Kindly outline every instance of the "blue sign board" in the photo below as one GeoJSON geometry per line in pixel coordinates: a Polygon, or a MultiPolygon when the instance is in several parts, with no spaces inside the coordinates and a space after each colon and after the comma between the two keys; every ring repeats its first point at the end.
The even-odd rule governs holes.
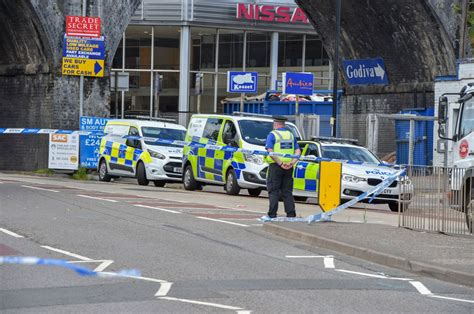
{"type": "Polygon", "coordinates": [[[382,58],[375,58],[373,59],[351,60],[343,60],[344,73],[350,85],[372,85],[376,84],[383,85],[388,85],[389,83],[386,71],[384,62],[382,58]]]}
{"type": "Polygon", "coordinates": [[[282,82],[283,94],[309,95],[313,94],[314,75],[312,73],[296,72],[286,72],[282,74],[282,82]]]}
{"type": "Polygon", "coordinates": [[[227,92],[232,93],[256,93],[258,86],[258,72],[236,72],[228,71],[227,80],[227,92]]]}
{"type": "MultiPolygon", "coordinates": [[[[96,169],[97,167],[101,137],[96,135],[80,135],[80,167],[91,169],[96,169]]],[[[111,120],[107,118],[91,117],[80,117],[80,130],[87,131],[103,131],[108,120],[111,120]]]]}
{"type": "Polygon", "coordinates": [[[103,38],[91,39],[84,38],[70,37],[64,36],[63,45],[63,57],[74,58],[92,59],[99,60],[105,60],[105,43],[103,38]]]}

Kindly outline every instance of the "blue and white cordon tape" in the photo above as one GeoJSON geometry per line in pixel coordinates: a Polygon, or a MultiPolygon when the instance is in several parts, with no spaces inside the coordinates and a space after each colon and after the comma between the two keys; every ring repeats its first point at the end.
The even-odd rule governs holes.
{"type": "Polygon", "coordinates": [[[0,265],[4,264],[27,265],[37,265],[56,266],[61,267],[72,270],[78,274],[82,276],[110,277],[137,277],[141,276],[140,271],[132,269],[128,270],[124,270],[117,272],[97,272],[93,271],[88,268],[80,266],[65,260],[57,259],[47,259],[35,257],[9,256],[0,256],[0,265]]]}

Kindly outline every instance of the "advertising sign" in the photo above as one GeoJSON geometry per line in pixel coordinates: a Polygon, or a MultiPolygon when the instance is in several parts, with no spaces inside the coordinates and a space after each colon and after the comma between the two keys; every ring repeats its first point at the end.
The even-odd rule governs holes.
{"type": "Polygon", "coordinates": [[[283,94],[311,95],[313,94],[313,88],[314,76],[312,73],[294,72],[286,72],[282,74],[282,82],[283,94]]]}
{"type": "Polygon", "coordinates": [[[296,6],[292,7],[283,6],[251,4],[241,3],[237,3],[236,17],[237,19],[252,20],[257,20],[265,22],[292,23],[301,23],[308,24],[309,22],[302,9],[296,6]]]}
{"type": "Polygon", "coordinates": [[[258,72],[239,72],[227,71],[227,92],[232,93],[256,93],[258,85],[258,72]]]}
{"type": "MultiPolygon", "coordinates": [[[[96,169],[97,167],[101,137],[96,135],[80,135],[80,166],[84,168],[91,169],[96,169]]],[[[111,120],[107,118],[91,117],[80,117],[80,130],[87,131],[103,131],[108,120],[111,120]]]]}
{"type": "Polygon", "coordinates": [[[350,85],[388,85],[389,83],[385,68],[384,60],[381,58],[376,58],[372,59],[352,60],[343,60],[344,73],[350,85]]]}
{"type": "Polygon", "coordinates": [[[104,77],[104,60],[99,60],[78,58],[74,58],[62,57],[62,75],[68,75],[79,76],[81,75],[93,77],[104,77]]]}
{"type": "Polygon", "coordinates": [[[101,21],[100,17],[75,16],[66,16],[66,36],[89,37],[96,38],[100,37],[101,29],[101,21]]]}
{"type": "Polygon", "coordinates": [[[73,37],[64,36],[63,45],[63,57],[74,58],[80,58],[101,60],[105,60],[105,43],[103,37],[96,39],[92,39],[73,37]]]}
{"type": "Polygon", "coordinates": [[[48,168],[53,169],[78,170],[79,152],[79,135],[75,134],[49,134],[49,149],[48,168]]]}

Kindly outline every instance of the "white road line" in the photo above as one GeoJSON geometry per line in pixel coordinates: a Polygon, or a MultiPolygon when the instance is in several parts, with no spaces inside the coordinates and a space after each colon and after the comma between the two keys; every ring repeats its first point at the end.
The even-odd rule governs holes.
{"type": "Polygon", "coordinates": [[[462,302],[473,303],[474,305],[474,300],[470,300],[457,298],[441,296],[437,295],[429,295],[429,297],[444,299],[449,300],[458,301],[462,302]]]}
{"type": "Polygon", "coordinates": [[[244,227],[249,227],[248,225],[236,223],[228,221],[218,219],[208,218],[209,217],[195,216],[200,219],[212,221],[224,223],[228,224],[233,225],[244,227]]]}
{"type": "Polygon", "coordinates": [[[161,208],[157,207],[148,206],[146,205],[136,204],[133,206],[139,207],[153,209],[165,212],[177,214],[181,214],[181,212],[168,209],[161,208]]]}
{"type": "Polygon", "coordinates": [[[333,258],[334,257],[329,255],[327,256],[311,255],[303,256],[305,255],[301,256],[292,255],[288,255],[284,257],[289,258],[325,258],[329,257],[333,258]]]}
{"type": "Polygon", "coordinates": [[[23,238],[25,237],[16,233],[3,228],[0,228],[0,231],[4,233],[14,237],[17,238],[23,238]]]}
{"type": "Polygon", "coordinates": [[[101,263],[92,271],[97,272],[101,272],[103,271],[115,261],[111,260],[92,260],[88,261],[83,260],[79,261],[70,261],[66,263],[101,263]]]}
{"type": "Polygon", "coordinates": [[[169,282],[165,282],[167,283],[161,283],[161,285],[158,291],[156,292],[155,297],[162,297],[166,296],[171,288],[171,287],[173,283],[169,282]]]}
{"type": "Polygon", "coordinates": [[[21,185],[22,187],[38,190],[47,191],[52,192],[59,193],[59,191],[50,189],[42,188],[31,186],[25,185],[21,185]]]}
{"type": "Polygon", "coordinates": [[[168,281],[159,279],[146,277],[138,276],[127,275],[119,274],[112,272],[99,272],[99,274],[104,275],[106,275],[102,277],[110,276],[112,277],[116,276],[117,277],[123,277],[130,278],[134,279],[147,281],[161,283],[159,284],[165,283],[169,283],[168,281]]]}
{"type": "Polygon", "coordinates": [[[85,198],[93,199],[98,200],[112,202],[116,203],[118,201],[114,200],[108,199],[96,197],[86,195],[82,195],[78,194],[77,196],[85,198]]]}
{"type": "Polygon", "coordinates": [[[92,261],[92,259],[73,253],[63,250],[55,248],[48,246],[40,246],[43,248],[60,253],[66,255],[76,258],[83,261],[92,261]]]}
{"type": "Polygon", "coordinates": [[[335,271],[336,271],[353,274],[370,277],[375,278],[385,279],[394,280],[406,281],[410,281],[413,279],[405,278],[391,277],[387,276],[372,274],[360,272],[352,271],[341,269],[335,269],[335,271]]]}
{"type": "Polygon", "coordinates": [[[329,268],[334,269],[335,267],[334,262],[334,258],[332,257],[324,257],[324,264],[325,268],[329,268]]]}
{"type": "Polygon", "coordinates": [[[243,310],[243,308],[225,305],[215,303],[205,302],[193,300],[176,298],[172,297],[159,297],[159,299],[161,299],[173,301],[177,301],[187,303],[197,304],[202,305],[214,307],[223,309],[234,310],[243,310]]]}
{"type": "Polygon", "coordinates": [[[409,283],[416,288],[419,293],[423,295],[432,295],[432,292],[427,288],[421,282],[417,281],[410,281],[409,283]]]}

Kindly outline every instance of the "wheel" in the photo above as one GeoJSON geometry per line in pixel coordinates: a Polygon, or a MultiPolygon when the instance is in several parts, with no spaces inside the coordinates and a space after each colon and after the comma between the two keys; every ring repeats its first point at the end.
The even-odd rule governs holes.
{"type": "Polygon", "coordinates": [[[250,196],[257,197],[260,195],[262,190],[259,188],[255,189],[248,189],[248,192],[250,196]]]}
{"type": "Polygon", "coordinates": [[[238,195],[240,191],[240,188],[237,182],[237,180],[235,172],[233,169],[230,169],[227,173],[225,187],[227,194],[232,195],[238,195]]]}
{"type": "Polygon", "coordinates": [[[199,185],[197,181],[195,180],[192,169],[191,165],[188,164],[185,169],[183,177],[183,185],[185,189],[186,190],[193,191],[197,189],[198,189],[199,185]]]}
{"type": "Polygon", "coordinates": [[[166,183],[167,182],[163,181],[156,180],[155,182],[154,180],[154,185],[157,187],[164,187],[166,183]]]}
{"type": "Polygon", "coordinates": [[[306,202],[308,198],[309,197],[295,196],[294,195],[294,200],[297,201],[302,202],[306,202]]]}
{"type": "MultiPolygon", "coordinates": [[[[389,202],[388,205],[391,211],[394,212],[398,212],[398,202],[389,202]]],[[[401,212],[403,212],[407,209],[408,209],[409,204],[407,203],[403,203],[402,201],[401,205],[401,209],[400,207],[401,212]]]]}
{"type": "Polygon", "coordinates": [[[137,166],[137,180],[139,185],[146,186],[149,184],[149,180],[146,177],[146,171],[143,162],[139,162],[137,166]]]}
{"type": "Polygon", "coordinates": [[[103,159],[100,161],[99,170],[99,181],[106,182],[110,182],[112,177],[108,174],[107,165],[105,159],[103,159]]]}

